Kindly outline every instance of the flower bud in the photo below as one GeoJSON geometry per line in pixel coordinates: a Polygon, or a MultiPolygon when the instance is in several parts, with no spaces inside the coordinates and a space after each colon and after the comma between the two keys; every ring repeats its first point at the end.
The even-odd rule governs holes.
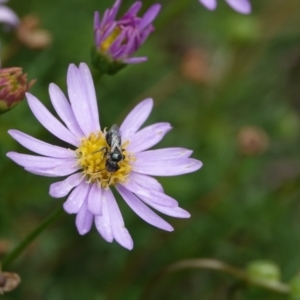
{"type": "Polygon", "coordinates": [[[116,1],[112,8],[106,10],[101,19],[99,13],[95,11],[94,24],[94,36],[95,46],[92,53],[92,65],[102,74],[114,74],[116,73],[128,64],[134,64],[143,62],[147,60],[147,57],[132,57],[135,53],[145,41],[154,29],[152,22],[159,13],[161,6],[157,4],[152,5],[145,13],[142,18],[137,16],[142,4],[139,1],[134,3],[124,15],[118,20],[115,19],[121,4],[121,0],[116,0],[116,1]]]}
{"type": "Polygon", "coordinates": [[[24,98],[25,94],[34,83],[37,80],[31,80],[28,84],[27,79],[27,74],[23,74],[22,68],[16,67],[6,68],[0,69],[0,114],[5,112],[9,110],[18,104],[24,98]]]}
{"type": "Polygon", "coordinates": [[[250,263],[247,267],[247,273],[251,280],[256,281],[261,281],[269,283],[272,283],[279,282],[281,276],[279,267],[274,263],[270,261],[266,261],[263,260],[259,261],[254,261],[250,263]]]}

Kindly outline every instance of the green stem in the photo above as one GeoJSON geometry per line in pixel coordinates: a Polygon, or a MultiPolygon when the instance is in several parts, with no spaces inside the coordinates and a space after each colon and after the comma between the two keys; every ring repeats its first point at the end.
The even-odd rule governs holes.
{"type": "Polygon", "coordinates": [[[186,269],[205,269],[214,270],[227,273],[231,275],[237,279],[241,282],[252,285],[274,292],[286,295],[290,293],[290,289],[288,285],[280,282],[270,282],[264,281],[254,280],[248,276],[246,272],[240,269],[220,261],[213,259],[186,259],[170,265],[162,270],[157,274],[152,279],[146,286],[144,290],[140,299],[147,300],[145,299],[150,299],[152,293],[156,286],[161,280],[164,277],[169,274],[174,272],[179,271],[186,269]]]}
{"type": "Polygon", "coordinates": [[[93,69],[92,70],[92,74],[93,80],[95,84],[95,85],[99,83],[100,80],[104,74],[100,74],[102,73],[97,70],[93,69]]]}
{"type": "Polygon", "coordinates": [[[6,256],[4,258],[2,262],[2,269],[6,269],[15,259],[19,257],[28,245],[41,233],[50,225],[62,215],[63,211],[62,207],[60,207],[54,211],[36,228],[23,239],[17,247],[13,250],[6,256]]]}

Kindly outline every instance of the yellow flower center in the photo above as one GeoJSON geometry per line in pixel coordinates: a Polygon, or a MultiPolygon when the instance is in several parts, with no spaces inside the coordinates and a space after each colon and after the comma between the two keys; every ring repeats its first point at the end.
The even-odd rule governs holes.
{"type": "Polygon", "coordinates": [[[103,52],[105,52],[109,49],[112,44],[120,34],[121,33],[121,29],[118,27],[116,27],[110,35],[102,42],[100,46],[100,50],[103,52]]]}
{"type": "Polygon", "coordinates": [[[121,148],[122,148],[122,154],[124,157],[121,161],[117,162],[119,168],[115,172],[111,172],[107,171],[107,161],[111,160],[110,155],[111,148],[107,143],[103,132],[100,131],[95,133],[90,134],[88,138],[83,138],[80,145],[76,150],[76,152],[78,159],[78,163],[81,168],[83,173],[86,178],[88,183],[97,183],[98,186],[103,188],[108,189],[110,185],[114,185],[118,183],[125,183],[130,173],[132,168],[130,162],[134,160],[133,154],[126,151],[128,143],[124,143],[121,148]]]}

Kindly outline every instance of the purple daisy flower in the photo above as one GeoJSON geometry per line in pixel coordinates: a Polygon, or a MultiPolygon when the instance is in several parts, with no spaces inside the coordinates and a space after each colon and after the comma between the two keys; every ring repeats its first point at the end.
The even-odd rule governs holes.
{"type": "Polygon", "coordinates": [[[106,56],[110,61],[118,61],[127,64],[134,64],[143,62],[147,60],[147,57],[131,57],[140,47],[145,41],[149,35],[154,29],[152,23],[160,11],[161,5],[155,4],[149,8],[143,16],[138,18],[137,14],[143,4],[139,1],[134,3],[124,15],[117,21],[115,19],[121,4],[121,0],[116,0],[116,1],[112,8],[105,11],[101,20],[99,12],[95,12],[94,21],[94,35],[95,45],[99,53],[106,56]]]}
{"type": "MultiPolygon", "coordinates": [[[[229,5],[235,10],[240,13],[245,14],[249,14],[251,11],[251,5],[249,1],[250,0],[225,0],[227,3],[229,5]]],[[[201,3],[207,8],[211,10],[212,10],[216,9],[217,5],[217,0],[199,0],[200,4],[201,3]]]]}
{"type": "Polygon", "coordinates": [[[7,24],[11,26],[15,27],[19,24],[19,20],[18,16],[14,13],[14,11],[2,4],[7,2],[7,0],[0,0],[0,22],[3,23],[7,24]]]}
{"type": "Polygon", "coordinates": [[[67,81],[69,102],[59,87],[52,83],[49,87],[51,101],[58,115],[64,123],[64,125],[48,111],[42,103],[31,94],[26,93],[29,106],[35,116],[44,127],[58,138],[72,145],[76,149],[58,147],[39,140],[17,130],[9,130],[9,134],[22,145],[41,156],[8,152],[7,156],[30,172],[39,175],[51,177],[68,176],[65,180],[54,183],[50,186],[50,195],[55,198],[68,196],[63,205],[66,212],[70,214],[76,214],[76,225],[79,233],[83,235],[90,231],[93,221],[101,236],[108,242],[115,240],[124,247],[128,249],[133,249],[133,242],[126,228],[119,207],[110,188],[114,186],[118,192],[133,211],[144,220],[152,225],[167,231],[172,231],[173,227],[151,210],[149,206],[166,215],[181,218],[189,218],[190,214],[179,207],[177,201],[164,193],[163,186],[151,176],[173,176],[192,172],[198,170],[202,166],[201,162],[190,157],[193,151],[182,148],[169,148],[153,150],[147,150],[158,143],[171,128],[169,123],[157,123],[140,129],[152,110],[153,100],[147,99],[138,104],[128,115],[119,128],[114,124],[110,130],[101,131],[99,120],[97,103],[94,86],[89,68],[86,64],[81,63],[78,69],[73,63],[68,68],[67,81]]]}

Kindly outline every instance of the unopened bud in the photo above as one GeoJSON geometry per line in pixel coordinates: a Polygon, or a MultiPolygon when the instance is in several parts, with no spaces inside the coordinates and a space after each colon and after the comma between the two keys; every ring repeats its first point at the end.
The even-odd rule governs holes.
{"type": "Polygon", "coordinates": [[[15,106],[22,101],[26,93],[36,80],[31,80],[28,84],[27,79],[27,74],[23,74],[22,68],[16,67],[6,68],[0,69],[0,114],[6,112],[15,106]]]}
{"type": "Polygon", "coordinates": [[[94,67],[99,73],[100,75],[107,74],[111,75],[116,73],[128,64],[135,64],[143,62],[147,60],[147,57],[133,57],[137,51],[147,39],[150,34],[154,29],[152,23],[159,13],[161,6],[160,4],[154,4],[146,11],[141,18],[137,15],[143,4],[139,1],[135,2],[123,16],[119,20],[115,19],[121,4],[121,0],[116,0],[112,8],[106,10],[103,14],[101,20],[99,12],[95,12],[94,21],[94,39],[95,45],[92,54],[92,63],[94,67]]]}
{"type": "Polygon", "coordinates": [[[18,286],[21,281],[20,277],[19,275],[15,273],[5,272],[0,272],[0,294],[4,294],[5,292],[9,292],[13,290],[18,286]]]}
{"type": "Polygon", "coordinates": [[[224,26],[225,26],[228,37],[229,38],[233,41],[239,44],[248,44],[260,38],[261,29],[260,28],[260,24],[257,18],[250,16],[246,18],[244,16],[240,15],[236,15],[228,19],[224,26]]]}
{"type": "Polygon", "coordinates": [[[251,280],[256,281],[261,281],[269,283],[275,283],[280,281],[281,276],[279,267],[274,263],[270,261],[266,261],[262,260],[263,261],[255,261],[250,263],[247,267],[247,273],[251,280]]]}

